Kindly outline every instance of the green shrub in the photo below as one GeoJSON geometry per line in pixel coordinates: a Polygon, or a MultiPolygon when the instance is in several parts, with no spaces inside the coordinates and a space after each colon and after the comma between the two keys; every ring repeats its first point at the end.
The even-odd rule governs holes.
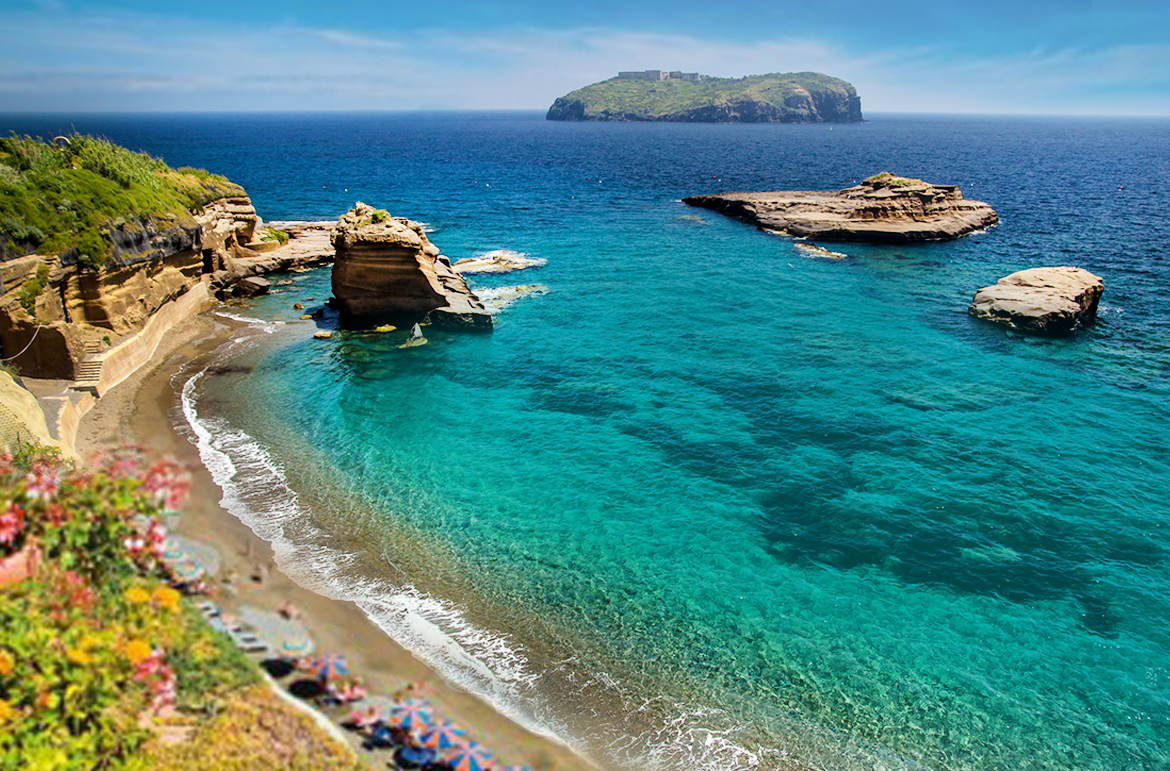
{"type": "Polygon", "coordinates": [[[374,211],[371,216],[371,222],[375,224],[379,224],[385,221],[389,218],[389,213],[385,210],[378,209],[374,211]]]}
{"type": "Polygon", "coordinates": [[[260,240],[268,242],[272,241],[276,241],[283,245],[289,241],[290,237],[289,233],[274,228],[269,226],[265,228],[260,240]]]}
{"type": "Polygon", "coordinates": [[[34,314],[36,299],[43,291],[47,285],[49,270],[48,266],[42,263],[37,267],[34,277],[27,280],[17,292],[17,299],[21,306],[30,314],[34,314]]]}
{"type": "Polygon", "coordinates": [[[160,161],[145,154],[132,152],[102,139],[75,134],[59,147],[33,138],[14,135],[0,139],[0,210],[6,218],[0,222],[0,241],[6,252],[23,253],[30,244],[45,253],[62,253],[77,247],[84,268],[101,268],[109,258],[111,244],[106,233],[119,218],[126,224],[152,218],[189,227],[195,225],[191,213],[218,198],[245,195],[243,190],[222,177],[200,170],[173,171],[160,161]],[[40,236],[36,244],[20,235],[40,236]]]}

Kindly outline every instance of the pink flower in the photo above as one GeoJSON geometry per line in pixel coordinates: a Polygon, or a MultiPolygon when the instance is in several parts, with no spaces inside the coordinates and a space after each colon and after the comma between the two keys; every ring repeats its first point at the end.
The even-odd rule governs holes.
{"type": "Polygon", "coordinates": [[[0,516],[0,545],[8,545],[13,544],[23,528],[25,513],[23,509],[19,504],[9,501],[4,511],[0,516]]]}
{"type": "Polygon", "coordinates": [[[55,497],[59,487],[59,471],[48,464],[38,460],[33,465],[30,471],[25,478],[25,487],[27,496],[32,499],[48,501],[55,497]]]}

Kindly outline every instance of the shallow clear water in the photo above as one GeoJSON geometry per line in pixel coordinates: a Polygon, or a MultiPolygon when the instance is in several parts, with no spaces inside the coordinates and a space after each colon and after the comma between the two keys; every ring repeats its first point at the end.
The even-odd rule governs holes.
{"type": "MultiPolygon", "coordinates": [[[[220,476],[234,490],[282,490],[267,503],[235,499],[237,512],[288,545],[282,557],[332,593],[359,598],[373,617],[451,677],[607,764],[680,768],[1152,769],[1170,767],[1170,519],[1168,458],[1170,125],[1167,121],[881,116],[859,126],[601,125],[546,123],[534,115],[72,117],[69,124],[163,156],[173,165],[203,165],[244,184],[265,219],[330,219],[358,199],[431,224],[432,238],[452,260],[503,247],[548,260],[541,269],[474,280],[481,287],[540,281],[552,291],[508,306],[491,335],[427,332],[428,346],[399,351],[403,333],[312,341],[309,323],[270,326],[190,385],[189,416],[236,464],[220,476]],[[885,169],[961,187],[1000,212],[1001,225],[951,244],[834,247],[846,260],[810,259],[784,240],[677,202],[684,195],[725,190],[833,189],[885,169]],[[1071,263],[1105,277],[1099,324],[1067,341],[1027,339],[966,316],[972,292],[1017,269],[1071,263]]],[[[293,301],[328,297],[327,270],[247,309],[248,316],[294,322],[293,301]]],[[[57,132],[56,118],[4,119],[16,131],[57,132]]]]}

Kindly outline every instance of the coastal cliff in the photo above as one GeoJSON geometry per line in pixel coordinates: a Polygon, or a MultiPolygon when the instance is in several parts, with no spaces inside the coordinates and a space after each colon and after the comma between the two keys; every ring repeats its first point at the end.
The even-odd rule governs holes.
{"type": "Polygon", "coordinates": [[[343,315],[351,319],[388,317],[411,322],[428,321],[436,326],[490,329],[494,325],[491,315],[435,245],[430,242],[420,224],[404,218],[391,217],[388,213],[359,202],[337,222],[331,237],[336,253],[332,274],[332,287],[337,306],[343,315]]]}
{"type": "Polygon", "coordinates": [[[937,185],[884,172],[864,180],[861,184],[838,191],[791,191],[728,193],[694,196],[682,199],[688,205],[710,209],[757,226],[765,230],[791,236],[828,240],[902,243],[918,241],[954,239],[997,223],[999,217],[989,204],[964,199],[957,185],[937,185]]]}
{"type": "Polygon", "coordinates": [[[616,121],[774,123],[861,122],[863,118],[857,90],[846,81],[819,73],[778,73],[734,79],[705,77],[693,74],[687,79],[672,77],[670,73],[648,73],[629,73],[573,91],[555,100],[546,116],[547,120],[574,121],[616,121]]]}
{"type": "Polygon", "coordinates": [[[261,222],[244,190],[226,179],[197,169],[171,169],[160,161],[92,137],[74,135],[49,143],[14,136],[0,141],[0,356],[24,376],[98,383],[113,351],[136,335],[167,305],[198,290],[199,297],[182,305],[190,313],[209,304],[213,295],[228,296],[239,280],[274,262],[254,250],[261,222]]]}

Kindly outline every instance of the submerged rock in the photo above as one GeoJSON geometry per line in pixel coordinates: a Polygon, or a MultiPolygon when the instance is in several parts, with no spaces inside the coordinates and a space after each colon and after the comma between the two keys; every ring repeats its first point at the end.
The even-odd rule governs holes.
{"type": "Polygon", "coordinates": [[[421,224],[402,218],[391,217],[385,212],[359,203],[338,221],[331,234],[337,256],[332,271],[332,289],[343,317],[403,317],[430,322],[438,326],[492,328],[492,317],[450,263],[428,239],[421,224]]]}
{"type": "Polygon", "coordinates": [[[1103,280],[1086,270],[1074,267],[1043,267],[1019,271],[1000,279],[996,284],[977,291],[968,310],[971,315],[1027,332],[1046,335],[1066,335],[1091,323],[1095,318],[1100,297],[1103,292],[1103,280]]]}
{"type": "Polygon", "coordinates": [[[682,199],[689,205],[711,209],[758,226],[762,229],[786,235],[824,240],[904,243],[913,241],[954,239],[997,223],[998,215],[987,203],[964,200],[957,185],[936,185],[883,172],[853,187],[838,191],[802,191],[742,192],[695,196],[682,199]]]}
{"type": "Polygon", "coordinates": [[[461,274],[501,274],[529,268],[543,266],[547,260],[529,257],[525,254],[502,249],[491,251],[477,257],[461,259],[452,264],[452,269],[461,274]]]}
{"type": "Polygon", "coordinates": [[[333,335],[332,331],[318,331],[312,336],[316,339],[330,339],[333,335]]]}

